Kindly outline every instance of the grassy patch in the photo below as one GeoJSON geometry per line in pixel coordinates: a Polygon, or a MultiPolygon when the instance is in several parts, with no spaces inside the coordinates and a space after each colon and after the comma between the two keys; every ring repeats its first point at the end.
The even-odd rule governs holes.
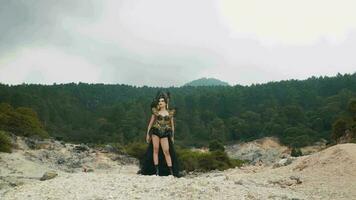
{"type": "Polygon", "coordinates": [[[11,153],[12,151],[11,146],[12,148],[11,140],[10,136],[5,132],[0,130],[0,152],[6,152],[11,153]]]}

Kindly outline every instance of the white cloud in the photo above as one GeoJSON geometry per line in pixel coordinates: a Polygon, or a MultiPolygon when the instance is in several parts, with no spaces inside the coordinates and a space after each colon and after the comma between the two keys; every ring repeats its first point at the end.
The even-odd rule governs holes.
{"type": "Polygon", "coordinates": [[[136,85],[163,86],[180,85],[203,76],[219,78],[232,84],[247,84],[293,78],[305,78],[315,75],[332,75],[338,73],[355,72],[356,59],[353,54],[356,50],[356,36],[355,3],[350,0],[333,1],[329,0],[270,0],[266,1],[248,0],[181,0],[177,1],[157,0],[108,0],[104,1],[94,0],[85,5],[80,1],[59,1],[54,4],[38,0],[24,4],[14,4],[7,9],[0,8],[1,13],[0,24],[8,26],[0,26],[7,37],[0,37],[0,82],[16,83],[27,82],[49,83],[54,82],[89,82],[122,83],[136,85]]]}
{"type": "Polygon", "coordinates": [[[54,82],[60,83],[75,82],[98,82],[101,74],[100,68],[97,66],[93,66],[84,59],[73,55],[66,54],[55,48],[23,48],[14,53],[9,54],[1,59],[0,60],[1,71],[0,76],[1,82],[10,84],[33,83],[51,84],[54,82]]]}
{"type": "Polygon", "coordinates": [[[356,29],[356,1],[352,0],[259,0],[220,0],[220,9],[221,15],[225,18],[226,22],[230,27],[232,32],[232,37],[251,36],[259,39],[266,44],[271,43],[283,43],[289,45],[306,45],[317,42],[321,38],[325,38],[331,42],[338,43],[343,41],[351,30],[356,29]]]}

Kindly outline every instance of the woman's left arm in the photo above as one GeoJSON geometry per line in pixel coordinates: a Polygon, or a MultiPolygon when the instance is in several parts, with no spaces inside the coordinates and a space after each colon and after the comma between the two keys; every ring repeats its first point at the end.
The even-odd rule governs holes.
{"type": "Polygon", "coordinates": [[[171,120],[172,134],[173,139],[174,137],[175,128],[174,125],[174,119],[172,115],[171,120]]]}

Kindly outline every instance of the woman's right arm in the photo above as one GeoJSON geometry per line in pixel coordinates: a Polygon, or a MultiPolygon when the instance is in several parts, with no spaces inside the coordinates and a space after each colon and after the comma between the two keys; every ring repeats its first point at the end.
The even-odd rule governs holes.
{"type": "Polygon", "coordinates": [[[153,123],[155,119],[155,115],[153,114],[152,113],[151,117],[148,127],[147,131],[147,135],[148,135],[153,123]]]}

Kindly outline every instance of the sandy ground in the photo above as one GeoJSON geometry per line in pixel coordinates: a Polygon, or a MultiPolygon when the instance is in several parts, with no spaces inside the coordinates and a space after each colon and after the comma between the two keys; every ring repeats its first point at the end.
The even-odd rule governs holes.
{"type": "Polygon", "coordinates": [[[286,166],[275,168],[264,166],[250,166],[196,175],[190,175],[180,178],[170,176],[162,177],[137,175],[138,166],[134,165],[118,165],[108,169],[97,170],[90,172],[69,173],[57,170],[58,176],[52,179],[44,181],[34,180],[28,183],[14,187],[0,193],[0,199],[7,200],[17,200],[66,199],[84,199],[88,200],[117,199],[291,199],[328,199],[332,200],[345,199],[356,199],[356,144],[347,143],[336,145],[310,155],[299,157],[291,164],[286,166]]]}

